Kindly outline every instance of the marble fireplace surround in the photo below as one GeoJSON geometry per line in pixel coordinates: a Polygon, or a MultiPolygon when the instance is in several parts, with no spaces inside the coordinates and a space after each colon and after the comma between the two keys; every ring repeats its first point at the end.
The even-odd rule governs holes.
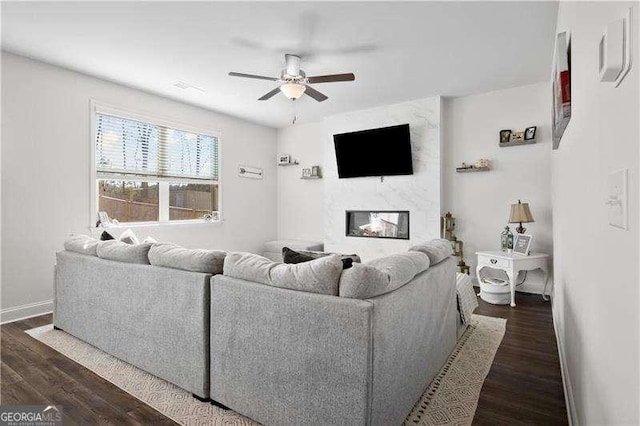
{"type": "Polygon", "coordinates": [[[364,261],[378,257],[406,250],[413,245],[438,237],[440,232],[441,168],[441,97],[433,97],[413,101],[346,113],[328,117],[323,121],[324,169],[324,241],[326,251],[358,253],[364,261]],[[410,128],[414,174],[403,176],[370,177],[339,179],[333,141],[334,134],[398,125],[408,123],[410,128]],[[410,211],[410,239],[374,238],[355,238],[345,234],[345,211],[410,211]]]}

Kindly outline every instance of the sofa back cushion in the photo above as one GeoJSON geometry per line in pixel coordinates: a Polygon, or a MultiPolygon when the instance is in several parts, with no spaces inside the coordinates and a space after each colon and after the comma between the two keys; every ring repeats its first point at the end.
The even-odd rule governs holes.
{"type": "Polygon", "coordinates": [[[65,250],[87,255],[93,256],[97,256],[97,248],[99,240],[86,235],[71,235],[65,240],[64,245],[65,250]]]}
{"type": "Polygon", "coordinates": [[[409,251],[421,252],[427,255],[429,258],[431,265],[435,265],[453,254],[452,246],[450,241],[443,239],[434,239],[434,240],[417,245],[410,248],[409,251]]]}
{"type": "Polygon", "coordinates": [[[190,249],[171,243],[156,243],[151,246],[148,255],[149,261],[151,265],[166,267],[196,272],[216,274],[222,274],[224,260],[227,252],[216,250],[190,249]]]}
{"type": "Polygon", "coordinates": [[[418,274],[428,269],[430,265],[429,257],[422,252],[406,252],[375,259],[364,264],[354,264],[352,268],[345,270],[342,274],[339,285],[339,296],[344,297],[364,299],[384,294],[394,290],[404,285],[410,281],[418,274]]]}
{"type": "Polygon", "coordinates": [[[224,261],[224,275],[277,287],[322,294],[338,295],[338,286],[343,267],[343,264],[339,256],[335,255],[328,256],[302,263],[294,264],[283,264],[255,254],[239,252],[234,252],[227,255],[224,261]]]}
{"type": "Polygon", "coordinates": [[[151,247],[151,244],[145,244],[145,243],[133,245],[117,240],[110,240],[106,241],[102,241],[98,244],[97,251],[97,256],[104,259],[128,263],[145,264],[149,264],[148,253],[151,247]]]}

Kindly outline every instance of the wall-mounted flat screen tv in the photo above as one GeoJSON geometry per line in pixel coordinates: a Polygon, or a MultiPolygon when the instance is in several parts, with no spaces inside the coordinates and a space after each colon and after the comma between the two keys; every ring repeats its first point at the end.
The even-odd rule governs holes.
{"type": "Polygon", "coordinates": [[[334,135],[334,141],[339,178],[348,178],[374,176],[411,175],[413,171],[409,124],[394,126],[334,135]]]}

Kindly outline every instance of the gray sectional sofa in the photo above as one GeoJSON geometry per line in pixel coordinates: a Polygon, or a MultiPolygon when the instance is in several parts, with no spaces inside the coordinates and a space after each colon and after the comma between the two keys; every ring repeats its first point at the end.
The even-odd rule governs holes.
{"type": "Polygon", "coordinates": [[[133,248],[113,243],[96,243],[79,239],[68,244],[57,256],[54,325],[75,336],[146,371],[190,391],[200,399],[209,398],[263,424],[401,424],[455,347],[458,318],[456,305],[455,262],[446,249],[433,257],[420,248],[342,270],[342,261],[335,255],[296,265],[277,264],[255,254],[194,251],[158,244],[133,248]],[[129,253],[138,263],[123,263],[123,249],[148,251],[146,265],[140,252],[129,253]]]}

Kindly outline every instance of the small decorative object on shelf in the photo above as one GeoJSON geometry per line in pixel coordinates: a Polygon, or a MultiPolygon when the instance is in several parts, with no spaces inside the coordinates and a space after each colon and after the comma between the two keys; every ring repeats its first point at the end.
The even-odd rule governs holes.
{"type": "Polygon", "coordinates": [[[504,252],[510,252],[513,248],[513,235],[511,231],[510,230],[509,226],[505,226],[505,230],[501,233],[501,250],[504,252]]]}
{"type": "Polygon", "coordinates": [[[475,161],[474,165],[470,165],[464,162],[462,163],[461,167],[456,168],[456,172],[470,172],[491,171],[491,162],[487,159],[480,159],[475,161]]]}
{"type": "Polygon", "coordinates": [[[310,178],[312,176],[311,173],[311,168],[303,168],[302,171],[302,177],[305,178],[310,178]]]}
{"type": "Polygon", "coordinates": [[[504,130],[501,130],[500,133],[500,138],[499,140],[500,144],[505,144],[510,142],[511,140],[511,135],[512,131],[508,129],[504,130]]]}
{"type": "Polygon", "coordinates": [[[311,171],[311,176],[314,177],[320,178],[321,177],[321,173],[320,166],[316,165],[317,166],[312,166],[311,171]]]}

